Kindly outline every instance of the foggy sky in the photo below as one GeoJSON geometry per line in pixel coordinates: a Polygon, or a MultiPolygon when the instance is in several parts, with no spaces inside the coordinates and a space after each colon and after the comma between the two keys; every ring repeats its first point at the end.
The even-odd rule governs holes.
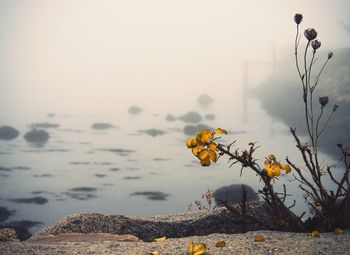
{"type": "Polygon", "coordinates": [[[346,29],[350,23],[349,14],[350,4],[348,0],[327,1],[323,0],[298,1],[264,0],[219,1],[201,0],[196,1],[188,0],[169,1],[165,0],[129,0],[125,1],[99,0],[0,0],[0,115],[2,122],[30,114],[55,112],[60,113],[88,113],[101,114],[126,110],[133,103],[154,111],[162,107],[168,107],[172,111],[190,108],[195,104],[196,97],[202,93],[212,94],[216,98],[240,100],[242,80],[242,64],[244,60],[269,60],[271,56],[271,48],[274,43],[279,51],[292,50],[295,33],[295,25],[292,19],[296,12],[304,14],[303,28],[316,27],[323,48],[329,49],[349,47],[350,35],[346,29]]]}

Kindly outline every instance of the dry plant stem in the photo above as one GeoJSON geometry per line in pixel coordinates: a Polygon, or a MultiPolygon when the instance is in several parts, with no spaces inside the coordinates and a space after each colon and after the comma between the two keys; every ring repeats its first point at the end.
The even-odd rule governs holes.
{"type": "Polygon", "coordinates": [[[224,148],[224,146],[219,143],[217,147],[221,154],[226,154],[230,160],[234,160],[241,163],[243,168],[248,167],[258,174],[264,182],[265,186],[268,190],[267,196],[268,196],[266,201],[272,205],[276,215],[276,219],[282,219],[282,215],[287,215],[287,217],[293,221],[294,227],[299,231],[305,231],[305,228],[298,218],[291,210],[287,208],[275,192],[271,183],[271,178],[264,174],[260,169],[260,168],[255,162],[252,157],[252,153],[255,151],[254,144],[250,146],[249,154],[246,150],[240,155],[237,150],[233,153],[229,150],[224,148]],[[271,201],[267,200],[270,199],[271,201]]]}
{"type": "Polygon", "coordinates": [[[243,184],[242,187],[242,197],[240,205],[241,206],[243,222],[243,226],[244,232],[247,232],[247,192],[243,184]]]}

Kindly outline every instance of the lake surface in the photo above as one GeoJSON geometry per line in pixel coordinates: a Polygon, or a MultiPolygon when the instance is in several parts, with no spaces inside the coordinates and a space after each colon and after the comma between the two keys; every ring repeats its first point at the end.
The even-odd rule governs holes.
{"type": "MultiPolygon", "coordinates": [[[[71,115],[57,114],[53,117],[39,116],[34,120],[22,119],[10,124],[22,133],[13,141],[0,141],[0,205],[16,212],[7,221],[31,220],[44,223],[31,228],[31,232],[67,215],[89,211],[116,214],[139,215],[169,214],[187,211],[189,203],[202,199],[200,195],[209,189],[218,188],[232,184],[247,184],[257,191],[263,186],[252,171],[243,171],[243,176],[239,177],[240,165],[229,168],[226,157],[209,167],[203,168],[186,147],[184,142],[188,137],[182,132],[186,123],[179,120],[172,122],[166,121],[166,115],[170,112],[150,112],[144,111],[136,115],[132,115],[127,112],[113,116],[71,115]],[[29,130],[28,126],[35,122],[43,122],[58,123],[60,127],[46,129],[50,134],[50,140],[42,147],[32,146],[23,139],[24,133],[29,130]],[[105,130],[95,130],[90,127],[96,122],[109,122],[117,127],[105,130]],[[164,131],[162,135],[152,136],[139,130],[147,130],[152,128],[164,131]]],[[[291,160],[300,163],[300,156],[296,153],[295,146],[288,127],[268,116],[261,108],[258,99],[249,99],[249,123],[243,124],[241,115],[229,110],[231,106],[212,106],[205,109],[192,109],[202,114],[215,113],[215,120],[206,120],[202,122],[214,128],[219,127],[227,129],[230,133],[220,141],[228,143],[237,139],[237,147],[246,148],[249,142],[256,141],[261,145],[256,154],[262,164],[265,156],[274,153],[282,162],[288,154],[291,160]]],[[[296,195],[289,199],[303,200],[296,182],[290,183],[292,175],[280,177],[276,184],[286,183],[289,193],[296,195]]],[[[321,155],[323,162],[334,161],[325,155],[321,155]]],[[[296,210],[301,211],[303,207],[302,203],[296,210]]]]}

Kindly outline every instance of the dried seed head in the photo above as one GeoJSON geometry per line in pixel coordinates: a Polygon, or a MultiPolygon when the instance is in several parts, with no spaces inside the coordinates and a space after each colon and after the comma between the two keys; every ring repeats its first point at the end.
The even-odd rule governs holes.
{"type": "Polygon", "coordinates": [[[312,41],[311,46],[312,44],[312,47],[315,51],[319,48],[321,47],[321,42],[317,40],[313,40],[315,41],[312,41]]]}
{"type": "Polygon", "coordinates": [[[297,14],[299,13],[295,14],[294,19],[294,20],[296,24],[300,24],[301,23],[303,18],[302,14],[297,14]]]}
{"type": "Polygon", "coordinates": [[[329,52],[328,55],[328,59],[332,58],[333,56],[333,52],[329,52]]]}
{"type": "Polygon", "coordinates": [[[319,97],[319,102],[323,108],[329,101],[329,100],[328,96],[323,96],[319,97]]]}
{"type": "Polygon", "coordinates": [[[310,41],[314,40],[317,36],[317,34],[316,30],[312,28],[309,28],[305,30],[304,33],[305,37],[310,41]]]}
{"type": "Polygon", "coordinates": [[[339,107],[338,105],[334,105],[333,110],[334,113],[339,107]]]}

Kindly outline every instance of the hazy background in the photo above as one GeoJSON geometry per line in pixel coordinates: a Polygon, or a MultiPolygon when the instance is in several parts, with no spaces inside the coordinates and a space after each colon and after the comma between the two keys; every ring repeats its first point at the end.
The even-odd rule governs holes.
{"type": "MultiPolygon", "coordinates": [[[[317,28],[323,48],[335,48],[348,46],[350,37],[344,26],[350,27],[349,14],[350,2],[346,0],[338,1],[313,0],[307,1],[252,0],[238,1],[187,1],[154,1],[109,1],[75,0],[71,1],[17,0],[6,1],[0,0],[0,117],[3,124],[8,124],[20,118],[29,117],[50,112],[66,114],[105,114],[125,112],[130,104],[137,104],[151,111],[157,111],[160,107],[170,111],[181,112],[194,104],[194,99],[202,92],[209,93],[215,98],[221,98],[220,102],[235,102],[236,106],[241,108],[242,64],[244,60],[255,61],[270,61],[274,43],[278,52],[289,50],[291,55],[295,25],[292,19],[297,11],[304,15],[303,25],[317,28]]],[[[272,69],[264,67],[256,70],[256,77],[250,78],[252,83],[269,74],[272,69]]]]}
{"type": "MultiPolygon", "coordinates": [[[[28,226],[41,227],[69,214],[91,211],[120,214],[149,215],[182,212],[208,188],[214,189],[233,184],[248,184],[256,191],[262,187],[254,173],[249,170],[239,177],[240,165],[229,168],[225,158],[210,167],[204,169],[183,144],[189,135],[183,133],[186,123],[178,119],[172,122],[165,120],[168,113],[178,117],[190,111],[198,111],[203,118],[207,113],[216,115],[214,120],[203,119],[202,124],[229,129],[229,135],[224,138],[224,144],[236,140],[239,147],[244,149],[250,141],[257,141],[261,146],[255,155],[263,162],[264,156],[274,153],[282,161],[288,154],[293,162],[300,163],[301,158],[295,151],[295,144],[288,131],[288,119],[296,106],[300,106],[300,84],[291,79],[296,76],[293,57],[295,32],[294,13],[301,13],[305,16],[301,28],[316,27],[322,45],[319,59],[326,56],[329,50],[335,51],[331,72],[333,76],[327,84],[340,83],[336,96],[345,98],[339,105],[350,105],[349,88],[350,64],[348,60],[350,40],[350,0],[300,0],[286,1],[276,0],[208,1],[125,0],[121,1],[63,0],[0,0],[0,126],[9,125],[19,130],[21,135],[10,141],[0,140],[0,209],[8,215],[1,220],[24,224],[22,220],[35,221],[28,226]],[[260,88],[259,99],[249,97],[248,102],[248,123],[242,123],[243,101],[244,63],[272,62],[274,55],[283,68],[278,67],[274,76],[272,65],[249,65],[248,88],[260,88]],[[24,140],[23,135],[29,130],[31,123],[48,122],[59,124],[58,128],[47,128],[51,138],[41,147],[36,147],[24,140]],[[209,94],[215,102],[209,107],[200,107],[196,99],[202,94],[209,94]],[[91,127],[94,122],[108,122],[115,126],[107,130],[95,130],[91,127]],[[138,115],[128,114],[130,105],[137,105],[144,110],[138,115]],[[151,190],[163,196],[157,199],[141,196],[151,190]],[[144,130],[155,127],[161,135],[152,137],[144,130]],[[282,82],[291,85],[287,91],[282,82]],[[292,90],[295,101],[290,100],[292,90]]],[[[349,142],[349,106],[339,109],[340,125],[330,129],[349,142]]],[[[289,192],[302,202],[302,195],[297,185],[290,185],[291,175],[280,176],[278,183],[287,183],[289,192]]],[[[335,162],[326,154],[320,154],[322,162],[335,162]]],[[[305,208],[301,206],[295,209],[301,213],[305,208]]]]}

